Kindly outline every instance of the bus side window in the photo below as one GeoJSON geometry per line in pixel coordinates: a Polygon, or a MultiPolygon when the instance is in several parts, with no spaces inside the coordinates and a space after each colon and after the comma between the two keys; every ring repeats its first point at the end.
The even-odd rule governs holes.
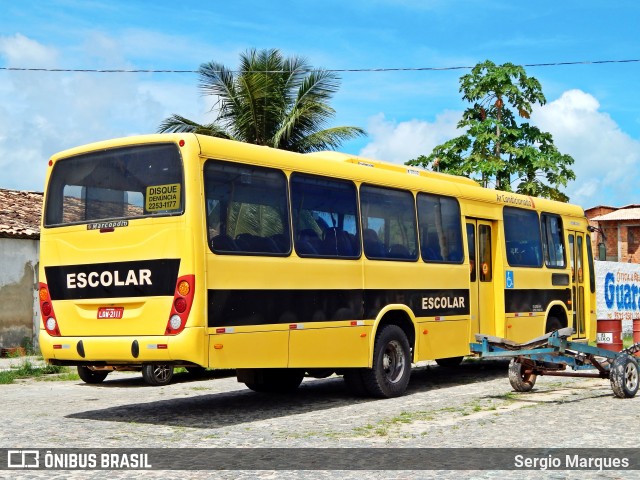
{"type": "Polygon", "coordinates": [[[542,267],[542,250],[540,234],[540,226],[537,212],[513,207],[505,207],[503,211],[505,238],[505,243],[507,256],[507,260],[510,266],[529,267],[542,267]]]}
{"type": "Polygon", "coordinates": [[[380,187],[365,184],[360,187],[361,211],[361,217],[363,229],[372,230],[368,235],[370,240],[377,236],[378,241],[371,240],[365,244],[365,254],[367,258],[379,260],[395,260],[414,261],[418,259],[417,231],[414,198],[412,192],[380,187]],[[380,245],[382,245],[382,255],[380,255],[380,245]]]}
{"type": "Polygon", "coordinates": [[[565,268],[566,264],[563,237],[562,219],[557,215],[543,213],[541,217],[542,237],[543,241],[542,243],[544,255],[545,265],[550,268],[565,268]]]}
{"type": "Polygon", "coordinates": [[[417,199],[418,215],[418,220],[420,231],[420,243],[423,262],[463,263],[461,219],[460,208],[457,199],[424,193],[418,193],[417,199]]]}
{"type": "Polygon", "coordinates": [[[290,181],[291,189],[294,242],[296,253],[302,257],[330,257],[352,259],[360,257],[360,243],[359,226],[357,220],[357,191],[354,183],[349,181],[297,173],[293,173],[290,181]]]}
{"type": "Polygon", "coordinates": [[[288,255],[291,250],[289,227],[286,175],[279,170],[212,160],[208,160],[204,168],[204,175],[207,215],[207,227],[210,247],[216,253],[275,255],[288,255]]]}

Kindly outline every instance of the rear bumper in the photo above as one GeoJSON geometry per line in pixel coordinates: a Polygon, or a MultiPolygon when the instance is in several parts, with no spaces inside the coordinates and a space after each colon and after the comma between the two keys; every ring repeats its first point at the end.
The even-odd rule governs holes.
{"type": "Polygon", "coordinates": [[[174,336],[102,336],[52,337],[45,331],[40,331],[39,342],[43,357],[47,363],[65,365],[140,365],[144,363],[170,363],[179,364],[183,363],[207,366],[206,342],[203,328],[187,328],[178,335],[174,336]]]}

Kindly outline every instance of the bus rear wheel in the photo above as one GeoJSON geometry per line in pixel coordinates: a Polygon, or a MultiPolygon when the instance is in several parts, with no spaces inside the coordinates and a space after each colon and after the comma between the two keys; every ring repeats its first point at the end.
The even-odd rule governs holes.
{"type": "Polygon", "coordinates": [[[173,365],[159,364],[145,364],[142,368],[142,375],[144,380],[148,385],[155,386],[162,386],[167,385],[172,381],[174,370],[173,365]]]}
{"type": "Polygon", "coordinates": [[[374,348],[373,365],[371,369],[362,369],[361,374],[364,385],[368,393],[372,396],[380,398],[387,398],[398,397],[405,392],[410,378],[411,368],[411,356],[409,342],[403,330],[396,325],[386,325],[381,329],[376,337],[374,348]]]}
{"type": "Polygon", "coordinates": [[[79,376],[85,383],[92,384],[98,384],[102,382],[106,378],[109,373],[109,370],[93,370],[86,366],[78,366],[77,371],[79,376]]]}

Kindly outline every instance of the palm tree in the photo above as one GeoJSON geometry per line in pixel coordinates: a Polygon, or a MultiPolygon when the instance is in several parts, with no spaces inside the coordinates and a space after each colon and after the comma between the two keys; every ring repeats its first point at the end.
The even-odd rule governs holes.
{"type": "Polygon", "coordinates": [[[328,122],[336,113],[328,102],[339,87],[339,77],[333,72],[312,69],[302,57],[283,58],[278,49],[256,51],[252,49],[240,55],[240,66],[237,72],[213,62],[202,64],[199,69],[199,87],[203,94],[217,97],[218,116],[212,124],[203,125],[175,114],[163,121],[159,128],[159,132],[192,132],[303,153],[337,148],[343,141],[367,134],[362,128],[345,126],[325,128],[328,122]]]}

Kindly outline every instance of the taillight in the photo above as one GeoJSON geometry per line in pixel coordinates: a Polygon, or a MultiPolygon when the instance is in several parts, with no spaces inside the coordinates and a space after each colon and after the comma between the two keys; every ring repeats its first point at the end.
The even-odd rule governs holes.
{"type": "Polygon", "coordinates": [[[48,290],[48,286],[44,283],[39,283],[39,298],[41,315],[44,327],[48,334],[52,336],[59,336],[61,335],[53,307],[51,301],[50,295],[48,290]]]}
{"type": "Polygon", "coordinates": [[[165,335],[175,335],[181,332],[185,327],[192,304],[195,291],[195,275],[187,275],[178,278],[175,289],[171,312],[166,326],[165,335]]]}

